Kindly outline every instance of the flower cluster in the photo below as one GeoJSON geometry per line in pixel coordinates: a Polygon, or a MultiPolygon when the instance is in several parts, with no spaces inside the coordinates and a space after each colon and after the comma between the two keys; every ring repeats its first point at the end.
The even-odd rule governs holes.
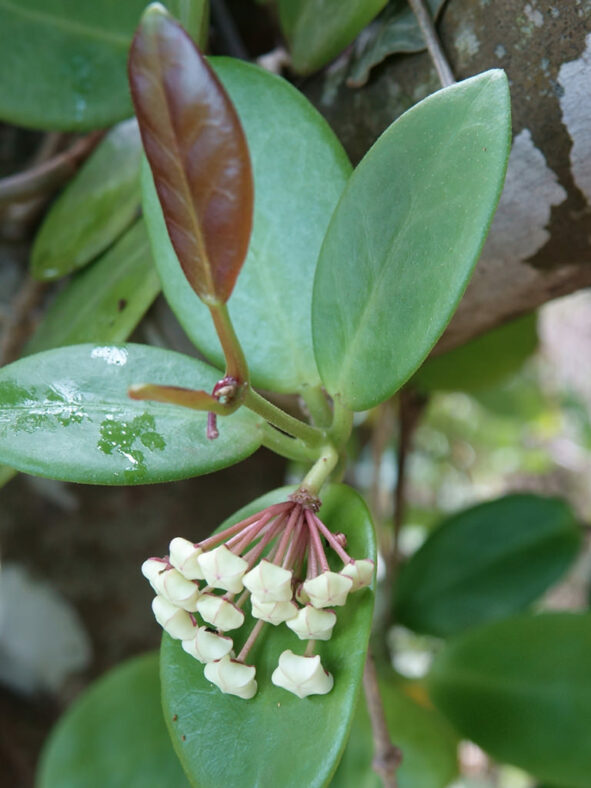
{"type": "Polygon", "coordinates": [[[330,639],[338,617],[332,608],[345,605],[348,594],[371,584],[375,565],[371,559],[354,560],[346,553],[346,536],[332,533],[317,515],[318,501],[290,500],[267,508],[196,544],[179,537],[171,540],[168,557],[146,559],[141,570],[156,593],[152,606],[156,620],[171,637],[182,640],[182,649],[204,665],[204,676],[224,692],[248,699],[257,693],[256,668],[244,661],[265,623],[277,626],[285,623],[299,639],[309,641],[304,655],[296,655],[290,649],[283,652],[271,678],[272,683],[302,698],[312,694],[327,694],[333,687],[333,677],[322,667],[319,655],[313,655],[315,641],[330,639]],[[257,620],[239,653],[235,655],[233,640],[226,633],[239,629],[245,622],[244,606],[249,596],[251,616],[257,620]],[[334,551],[343,562],[343,568],[337,572],[329,567],[325,547],[334,551]]]}

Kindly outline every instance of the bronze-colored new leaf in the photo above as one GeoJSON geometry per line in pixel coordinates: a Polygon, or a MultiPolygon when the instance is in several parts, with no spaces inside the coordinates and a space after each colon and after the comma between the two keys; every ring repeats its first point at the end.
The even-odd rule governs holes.
{"type": "Polygon", "coordinates": [[[187,279],[197,294],[208,304],[224,302],[229,298],[247,252],[251,229],[254,197],[251,165],[245,136],[235,110],[227,94],[189,36],[161,5],[153,4],[145,12],[132,43],[129,59],[129,80],[144,147],[152,172],[171,241],[187,279]]]}

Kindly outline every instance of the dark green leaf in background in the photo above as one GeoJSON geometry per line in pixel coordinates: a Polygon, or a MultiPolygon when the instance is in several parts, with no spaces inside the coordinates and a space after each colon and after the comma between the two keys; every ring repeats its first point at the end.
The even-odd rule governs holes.
{"type": "Polygon", "coordinates": [[[331,61],[345,49],[386,4],[387,0],[296,0],[279,0],[280,19],[285,33],[289,41],[293,69],[298,73],[307,74],[319,69],[331,61]]]}
{"type": "MultiPolygon", "coordinates": [[[[393,684],[382,681],[379,686],[391,740],[401,749],[403,756],[402,762],[396,771],[397,788],[447,788],[457,774],[457,737],[445,719],[435,710],[418,705],[393,684]]],[[[330,784],[331,788],[382,788],[382,781],[371,767],[374,751],[374,741],[364,696],[359,700],[350,737],[341,762],[330,784]]]]}
{"type": "Polygon", "coordinates": [[[162,714],[158,670],[158,654],[149,654],[128,661],[114,669],[89,687],[77,700],[61,719],[45,745],[38,776],[37,788],[188,788],[189,784],[171,744],[162,714]]]}
{"type": "MultiPolygon", "coordinates": [[[[228,306],[238,336],[246,355],[254,385],[282,392],[292,392],[319,382],[311,338],[311,299],[313,278],[319,249],[332,213],[349,175],[350,165],[340,144],[326,123],[308,101],[286,81],[252,65],[229,59],[213,59],[213,64],[238,111],[246,134],[253,166],[255,186],[255,214],[249,252],[228,306]]],[[[213,363],[223,367],[223,357],[209,312],[186,282],[169,240],[149,172],[145,172],[143,185],[145,214],[155,259],[167,298],[190,338],[213,363]]]]}
{"type": "Polygon", "coordinates": [[[148,382],[211,390],[220,373],[206,364],[175,352],[139,345],[123,346],[76,345],[26,357],[0,370],[0,462],[28,473],[69,481],[102,484],[138,484],[175,480],[210,472],[237,462],[253,453],[260,444],[258,417],[245,409],[218,420],[219,438],[213,442],[206,439],[206,414],[176,406],[131,400],[127,394],[130,384],[148,382]]]}
{"type": "MultiPolygon", "coordinates": [[[[127,54],[133,33],[146,2],[140,0],[0,0],[0,71],[4,76],[0,84],[0,118],[11,123],[35,128],[76,131],[108,126],[132,114],[126,71],[127,54]]],[[[171,0],[167,4],[173,13],[183,13],[190,22],[199,24],[204,0],[171,0]]]]}
{"type": "Polygon", "coordinates": [[[88,342],[119,343],[128,338],[160,291],[160,282],[152,258],[144,223],[141,218],[126,232],[114,246],[90,267],[73,278],[59,294],[46,313],[25,349],[27,355],[58,347],[88,342]]]}
{"type": "Polygon", "coordinates": [[[589,788],[591,772],[591,614],[555,613],[535,616],[522,616],[489,624],[452,641],[436,659],[430,675],[430,693],[437,705],[463,736],[472,740],[498,760],[514,764],[542,779],[566,788],[589,788]]]}
{"type": "MultiPolygon", "coordinates": [[[[331,641],[317,643],[323,666],[334,675],[335,685],[329,694],[301,699],[273,685],[271,675],[283,650],[289,649],[302,654],[306,646],[284,625],[265,628],[247,660],[257,665],[258,694],[252,699],[246,700],[223,694],[203,677],[203,666],[184,652],[179,642],[164,635],[161,654],[161,673],[164,711],[175,748],[193,784],[203,788],[219,788],[223,786],[278,786],[282,788],[314,788],[325,785],[335,769],[349,731],[361,681],[373,610],[373,593],[369,588],[351,595],[345,606],[337,609],[337,621],[331,641]]],[[[344,532],[348,540],[348,551],[355,557],[374,556],[375,546],[373,528],[366,505],[358,494],[346,486],[332,486],[322,492],[323,506],[318,514],[332,530],[344,532]]],[[[231,517],[225,525],[235,522],[264,507],[284,499],[294,488],[283,488],[258,499],[231,517]]]]}
{"type": "Polygon", "coordinates": [[[462,346],[441,355],[430,357],[416,373],[410,384],[425,392],[444,390],[473,392],[493,387],[520,370],[524,363],[535,351],[538,343],[537,328],[537,315],[532,313],[485,333],[462,346]]]}
{"type": "Polygon", "coordinates": [[[36,236],[32,251],[32,275],[41,280],[56,279],[84,266],[112,244],[139,213],[141,192],[140,185],[141,142],[136,121],[132,119],[121,123],[110,131],[57,200],[53,204],[36,236]]]}
{"type": "Polygon", "coordinates": [[[463,511],[443,521],[401,571],[396,590],[397,621],[417,631],[440,636],[452,635],[470,627],[519,612],[532,603],[563,575],[576,557],[581,545],[581,529],[568,505],[561,500],[528,494],[515,494],[484,503],[463,511]]]}
{"type": "Polygon", "coordinates": [[[483,243],[502,188],[509,146],[510,118],[507,78],[502,71],[492,70],[437,92],[410,109],[386,130],[357,167],[332,218],[321,252],[315,278],[312,312],[314,348],[321,376],[330,394],[340,394],[345,404],[355,410],[366,410],[391,396],[418,367],[443,331],[463,293],[483,243]]]}

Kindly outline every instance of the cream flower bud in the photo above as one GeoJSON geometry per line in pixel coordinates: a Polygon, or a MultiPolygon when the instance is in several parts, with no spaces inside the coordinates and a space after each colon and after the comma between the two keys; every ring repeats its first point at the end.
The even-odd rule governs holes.
{"type": "Polygon", "coordinates": [[[295,655],[291,650],[286,650],[279,656],[279,664],[273,673],[271,679],[273,684],[289,691],[301,698],[314,694],[326,694],[332,689],[334,682],[332,675],[323,670],[319,656],[308,657],[295,655]]]}
{"type": "Polygon", "coordinates": [[[309,603],[310,599],[303,586],[303,583],[299,583],[296,587],[295,594],[295,598],[300,604],[305,605],[309,603]]]}
{"type": "Polygon", "coordinates": [[[167,562],[161,559],[153,558],[149,558],[142,563],[141,571],[144,576],[149,582],[155,592],[158,594],[162,593],[163,583],[162,575],[171,568],[170,567],[167,562]]]}
{"type": "Polygon", "coordinates": [[[340,574],[346,577],[350,577],[354,582],[350,592],[353,592],[370,585],[373,579],[375,567],[374,562],[370,559],[355,560],[345,565],[340,574]]]}
{"type": "Polygon", "coordinates": [[[189,580],[204,580],[204,575],[198,560],[203,551],[188,540],[181,537],[175,537],[170,543],[169,548],[171,564],[189,580]]]}
{"type": "Polygon", "coordinates": [[[252,610],[252,616],[272,624],[277,625],[294,618],[298,612],[298,608],[294,601],[280,602],[268,602],[260,601],[256,596],[251,596],[252,610]]]}
{"type": "Polygon", "coordinates": [[[195,583],[185,578],[178,570],[171,568],[161,575],[162,590],[159,592],[174,604],[190,612],[194,612],[197,608],[196,606],[197,600],[200,594],[198,587],[195,583]]]}
{"type": "Polygon", "coordinates": [[[221,597],[207,593],[202,595],[197,602],[197,610],[205,621],[221,631],[225,631],[239,628],[244,623],[244,613],[237,606],[221,597]]]}
{"type": "Polygon", "coordinates": [[[156,596],[152,603],[152,610],[157,621],[168,634],[175,639],[186,640],[194,636],[196,630],[196,626],[192,617],[187,611],[183,610],[161,596],[156,596]]]}
{"type": "Polygon", "coordinates": [[[199,627],[196,632],[195,636],[190,640],[182,640],[182,647],[184,651],[202,663],[212,662],[220,659],[229,654],[233,646],[233,642],[231,638],[218,635],[205,627],[199,627]]]}
{"type": "Polygon", "coordinates": [[[332,611],[317,609],[310,605],[299,610],[298,615],[292,619],[287,621],[287,626],[295,632],[301,640],[313,639],[318,640],[329,640],[336,621],[336,614],[332,611]]]}
{"type": "Polygon", "coordinates": [[[264,559],[243,577],[243,584],[260,602],[289,602],[292,598],[292,572],[264,559]]]}
{"type": "Polygon", "coordinates": [[[201,554],[198,560],[206,581],[210,586],[237,593],[243,589],[242,577],[248,568],[248,562],[231,551],[227,546],[222,544],[210,551],[201,554]]]}
{"type": "Polygon", "coordinates": [[[232,659],[228,655],[217,661],[206,663],[204,670],[205,678],[216,685],[223,693],[235,695],[244,699],[251,699],[257,693],[257,683],[255,677],[256,670],[254,666],[245,665],[232,659]]]}
{"type": "Polygon", "coordinates": [[[314,607],[319,608],[344,605],[348,594],[351,590],[353,585],[353,581],[350,577],[346,577],[341,574],[330,571],[325,571],[316,577],[306,581],[303,585],[303,589],[308,595],[311,603],[314,607]]]}

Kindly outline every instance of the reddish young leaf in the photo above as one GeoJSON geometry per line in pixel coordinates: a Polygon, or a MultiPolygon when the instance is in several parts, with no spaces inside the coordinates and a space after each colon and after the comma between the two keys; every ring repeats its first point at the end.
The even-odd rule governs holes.
{"type": "Polygon", "coordinates": [[[187,279],[197,294],[208,304],[224,302],[229,298],[247,252],[251,229],[254,197],[251,167],[246,140],[237,114],[224,89],[190,38],[160,4],[152,4],[144,13],[131,47],[128,66],[130,86],[145,150],[152,172],[171,241],[187,279]]]}

